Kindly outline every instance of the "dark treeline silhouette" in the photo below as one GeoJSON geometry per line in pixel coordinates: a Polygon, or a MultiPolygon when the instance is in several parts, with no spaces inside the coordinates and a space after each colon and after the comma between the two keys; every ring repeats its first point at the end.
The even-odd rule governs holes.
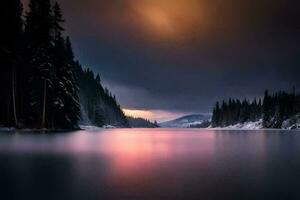
{"type": "MultiPolygon", "coordinates": [[[[19,76],[22,69],[19,64],[23,61],[19,55],[22,50],[23,40],[23,23],[21,15],[22,15],[22,6],[20,1],[14,0],[8,0],[1,2],[0,11],[0,20],[1,24],[0,39],[0,64],[1,68],[0,79],[0,89],[1,93],[0,104],[1,108],[0,119],[3,124],[9,125],[13,125],[18,123],[17,115],[17,111],[16,111],[20,104],[16,98],[17,95],[23,97],[26,93],[21,90],[16,91],[16,80],[19,76]]],[[[22,85],[23,80],[19,79],[18,84],[22,85]]],[[[18,113],[19,115],[22,113],[18,113]]]]}
{"type": "MultiPolygon", "coordinates": [[[[112,105],[112,110],[117,111],[116,115],[124,118],[121,111],[114,98],[106,91],[102,92],[102,85],[98,83],[98,89],[90,90],[92,92],[98,90],[94,95],[78,91],[89,87],[85,84],[95,85],[91,82],[87,83],[83,81],[89,79],[91,72],[83,71],[78,61],[75,61],[70,39],[64,36],[64,30],[63,25],[64,21],[61,10],[58,3],[51,4],[50,0],[30,0],[27,13],[23,17],[23,9],[20,0],[2,0],[0,10],[0,18],[2,28],[0,32],[0,64],[1,68],[0,81],[0,90],[1,94],[0,103],[0,126],[13,126],[19,128],[52,128],[73,129],[78,127],[78,122],[81,116],[80,97],[86,98],[88,101],[90,97],[101,99],[108,105],[112,105]]],[[[97,124],[101,124],[112,121],[110,116],[106,121],[106,112],[100,109],[95,109],[96,114],[89,114],[97,124]],[[97,123],[99,119],[102,123],[97,123]]],[[[95,107],[89,106],[89,113],[95,108],[98,108],[96,103],[95,107]]],[[[97,82],[96,78],[93,82],[97,82]]]]}
{"type": "Polygon", "coordinates": [[[293,117],[294,118],[299,118],[299,116],[295,117],[295,116],[300,114],[300,95],[296,93],[294,88],[292,93],[280,92],[276,93],[272,95],[267,91],[265,93],[263,104],[262,116],[263,118],[263,126],[266,128],[281,128],[284,121],[289,119],[293,117]]]}
{"type": "Polygon", "coordinates": [[[129,125],[125,115],[121,109],[119,104],[117,102],[116,97],[111,94],[107,88],[103,88],[99,74],[95,75],[93,71],[89,69],[83,70],[79,64],[78,70],[78,74],[80,74],[79,78],[80,92],[80,97],[82,116],[82,123],[85,124],[85,123],[92,124],[99,126],[107,125],[111,125],[119,127],[129,127],[129,125]]]}
{"type": "Polygon", "coordinates": [[[130,127],[135,128],[159,128],[159,126],[157,122],[157,121],[152,122],[149,120],[143,118],[127,117],[128,121],[129,121],[130,127]]]}
{"type": "Polygon", "coordinates": [[[259,101],[255,100],[251,102],[245,99],[246,100],[241,101],[239,100],[229,99],[229,101],[224,101],[220,104],[221,103],[217,102],[213,111],[212,122],[213,127],[223,127],[239,123],[243,123],[249,121],[256,121],[260,119],[261,118],[262,104],[260,99],[259,101]]]}
{"type": "Polygon", "coordinates": [[[263,99],[254,99],[253,101],[245,100],[241,101],[239,100],[229,99],[229,101],[224,101],[220,104],[218,101],[216,104],[213,111],[212,124],[213,127],[224,127],[232,125],[239,123],[252,122],[262,120],[262,124],[264,128],[281,128],[284,121],[300,113],[300,96],[295,94],[295,88],[292,93],[282,92],[278,92],[273,94],[269,94],[268,90],[266,90],[263,99]]]}

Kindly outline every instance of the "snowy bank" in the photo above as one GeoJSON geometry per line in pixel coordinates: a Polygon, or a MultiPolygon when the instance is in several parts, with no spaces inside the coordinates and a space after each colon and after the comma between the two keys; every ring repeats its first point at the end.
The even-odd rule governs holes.
{"type": "MultiPolygon", "coordinates": [[[[263,120],[261,119],[258,121],[254,122],[250,122],[240,123],[233,125],[225,127],[220,127],[210,128],[213,129],[234,129],[253,130],[257,130],[264,129],[263,126],[263,120]]],[[[284,130],[300,130],[300,115],[297,115],[293,117],[284,121],[282,124],[281,129],[284,130]]]]}
{"type": "Polygon", "coordinates": [[[297,115],[289,119],[284,121],[282,124],[282,129],[289,130],[300,130],[300,114],[297,115]]]}
{"type": "Polygon", "coordinates": [[[115,126],[109,125],[105,125],[102,127],[95,126],[91,125],[80,125],[80,127],[82,130],[86,130],[95,131],[103,129],[109,129],[116,128],[115,126]]]}
{"type": "Polygon", "coordinates": [[[5,132],[15,131],[16,129],[15,128],[1,127],[0,126],[0,131],[5,132]]]}
{"type": "Polygon", "coordinates": [[[214,129],[236,129],[253,130],[258,130],[263,129],[262,118],[261,120],[254,122],[250,122],[240,123],[233,125],[225,127],[221,127],[211,128],[214,129]]]}

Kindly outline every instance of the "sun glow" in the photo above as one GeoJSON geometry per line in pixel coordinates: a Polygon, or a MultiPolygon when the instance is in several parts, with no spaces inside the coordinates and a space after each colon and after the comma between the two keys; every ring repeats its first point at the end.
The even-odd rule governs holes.
{"type": "Polygon", "coordinates": [[[135,0],[131,0],[131,6],[136,14],[140,25],[150,33],[155,33],[161,36],[165,36],[169,37],[182,35],[189,31],[197,23],[202,19],[201,15],[203,12],[200,4],[198,0],[141,0],[137,1],[135,0]]]}
{"type": "Polygon", "coordinates": [[[175,31],[172,21],[169,15],[161,9],[159,8],[153,7],[152,7],[145,9],[146,10],[142,13],[145,15],[146,20],[148,20],[154,28],[156,28],[159,32],[160,30],[165,32],[172,33],[175,31]]]}
{"type": "Polygon", "coordinates": [[[126,116],[137,117],[141,117],[147,119],[151,119],[155,116],[154,115],[151,111],[143,110],[137,110],[127,109],[123,109],[124,112],[126,116]]]}
{"type": "Polygon", "coordinates": [[[171,120],[182,116],[186,114],[187,113],[177,112],[172,112],[161,110],[146,110],[128,109],[123,109],[124,112],[126,116],[136,117],[137,118],[139,117],[153,121],[156,121],[161,122],[171,120]]]}

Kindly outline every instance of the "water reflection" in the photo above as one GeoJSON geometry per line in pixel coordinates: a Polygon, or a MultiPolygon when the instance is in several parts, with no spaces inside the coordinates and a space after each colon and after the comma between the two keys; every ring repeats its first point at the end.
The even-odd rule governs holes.
{"type": "Polygon", "coordinates": [[[193,129],[114,129],[95,132],[80,131],[68,134],[9,134],[0,134],[0,183],[1,193],[11,199],[55,199],[214,199],[258,199],[263,195],[264,199],[287,196],[298,197],[299,193],[294,189],[298,186],[300,163],[300,136],[295,132],[265,131],[216,131],[193,129]]]}

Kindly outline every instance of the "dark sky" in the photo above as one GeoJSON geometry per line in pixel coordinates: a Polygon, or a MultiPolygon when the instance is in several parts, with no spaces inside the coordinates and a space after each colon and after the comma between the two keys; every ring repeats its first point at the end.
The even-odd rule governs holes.
{"type": "Polygon", "coordinates": [[[175,111],[187,113],[211,112],[211,108],[215,101],[230,97],[246,97],[250,98],[262,95],[265,88],[273,90],[286,89],[291,89],[293,85],[300,87],[300,5],[299,0],[108,0],[59,0],[65,15],[67,32],[72,38],[77,57],[84,66],[89,66],[101,74],[104,83],[115,93],[124,108],[175,111]]]}

